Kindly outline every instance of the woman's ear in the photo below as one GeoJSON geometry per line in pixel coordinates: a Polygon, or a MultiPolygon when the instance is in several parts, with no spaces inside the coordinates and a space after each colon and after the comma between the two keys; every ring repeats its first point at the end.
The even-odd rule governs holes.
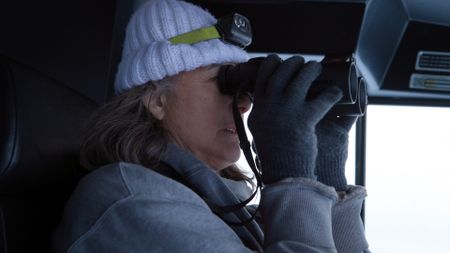
{"type": "Polygon", "coordinates": [[[145,106],[151,113],[156,119],[161,120],[164,118],[166,112],[167,98],[165,94],[157,91],[158,87],[156,87],[156,89],[151,93],[146,94],[142,99],[143,102],[145,106]]]}

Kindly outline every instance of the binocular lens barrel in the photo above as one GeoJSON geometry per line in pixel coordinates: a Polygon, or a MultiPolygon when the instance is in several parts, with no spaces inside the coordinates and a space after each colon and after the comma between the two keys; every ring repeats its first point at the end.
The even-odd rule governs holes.
{"type": "Polygon", "coordinates": [[[331,114],[338,116],[361,116],[365,114],[368,102],[367,90],[367,86],[365,80],[364,82],[364,78],[360,77],[358,80],[357,91],[357,95],[355,103],[351,104],[336,104],[330,111],[331,114]]]}
{"type": "MultiPolygon", "coordinates": [[[[313,82],[307,95],[306,99],[312,99],[328,87],[333,86],[339,87],[343,92],[343,98],[330,110],[337,115],[343,116],[348,115],[364,115],[367,102],[367,89],[364,80],[358,77],[356,67],[353,61],[326,62],[322,62],[323,67],[321,75],[313,82]]],[[[225,65],[220,68],[218,78],[220,91],[224,94],[229,95],[233,95],[237,93],[253,93],[254,88],[260,65],[264,57],[259,57],[248,60],[248,62],[234,65],[225,65]]]]}
{"type": "Polygon", "coordinates": [[[254,88],[256,81],[257,76],[261,62],[265,58],[261,57],[256,58],[251,58],[248,62],[234,65],[224,65],[220,67],[218,76],[219,88],[222,94],[229,95],[234,95],[237,93],[253,93],[254,88]]]}
{"type": "Polygon", "coordinates": [[[352,62],[340,62],[338,63],[322,63],[323,67],[322,72],[319,77],[315,80],[311,86],[307,97],[313,97],[328,87],[332,86],[336,86],[340,88],[343,93],[343,97],[337,104],[352,104],[356,102],[357,93],[358,89],[358,79],[355,64],[352,62]]]}

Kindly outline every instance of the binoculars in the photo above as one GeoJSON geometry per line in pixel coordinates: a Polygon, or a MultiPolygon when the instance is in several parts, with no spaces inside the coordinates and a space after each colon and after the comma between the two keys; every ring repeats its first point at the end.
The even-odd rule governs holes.
{"type": "MultiPolygon", "coordinates": [[[[329,58],[325,57],[321,62],[323,67],[322,73],[312,84],[305,99],[312,99],[328,87],[333,86],[339,87],[343,91],[343,96],[339,102],[330,110],[330,114],[338,116],[361,116],[365,114],[367,103],[367,87],[363,78],[359,76],[355,64],[353,60],[348,60],[336,58],[329,58]]],[[[220,67],[218,78],[219,84],[219,88],[222,94],[230,95],[241,94],[252,94],[253,92],[259,68],[264,57],[251,58],[248,62],[232,65],[225,65],[220,67]]]]}

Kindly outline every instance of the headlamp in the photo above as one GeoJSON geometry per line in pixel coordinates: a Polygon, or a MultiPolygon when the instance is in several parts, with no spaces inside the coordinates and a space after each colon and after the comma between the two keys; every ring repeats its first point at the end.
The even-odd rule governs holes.
{"type": "Polygon", "coordinates": [[[252,31],[250,23],[248,19],[244,16],[235,12],[234,14],[224,17],[218,20],[217,24],[215,26],[221,35],[222,39],[227,42],[243,48],[249,45],[252,41],[252,31]]]}
{"type": "Polygon", "coordinates": [[[252,39],[252,31],[250,23],[248,19],[244,16],[237,13],[235,13],[219,19],[217,23],[213,26],[206,27],[202,28],[186,33],[181,34],[171,38],[169,40],[173,45],[180,44],[193,44],[213,39],[222,39],[224,42],[232,44],[237,46],[243,48],[247,46],[251,43],[252,39]]]}

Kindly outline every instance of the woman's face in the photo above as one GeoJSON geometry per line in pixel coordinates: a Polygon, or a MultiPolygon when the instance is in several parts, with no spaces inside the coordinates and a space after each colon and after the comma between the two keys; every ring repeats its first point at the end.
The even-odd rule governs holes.
{"type": "MultiPolygon", "coordinates": [[[[202,67],[192,71],[181,73],[173,93],[168,101],[163,120],[164,124],[171,134],[177,144],[183,148],[191,152],[199,159],[215,170],[220,170],[232,164],[238,160],[240,155],[239,141],[232,113],[232,97],[221,94],[218,88],[218,83],[217,78],[220,66],[214,65],[215,66],[202,67]]],[[[249,110],[251,105],[247,97],[238,103],[241,114],[249,110]]]]}

